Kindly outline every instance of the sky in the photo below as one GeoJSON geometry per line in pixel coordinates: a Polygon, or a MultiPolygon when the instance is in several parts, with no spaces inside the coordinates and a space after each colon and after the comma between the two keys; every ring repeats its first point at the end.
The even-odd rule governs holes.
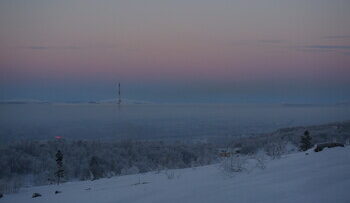
{"type": "Polygon", "coordinates": [[[117,91],[117,83],[121,81],[123,98],[138,100],[169,103],[180,102],[267,103],[329,103],[350,101],[350,1],[332,0],[202,0],[149,0],[145,1],[127,0],[41,0],[1,0],[0,5],[0,100],[15,100],[30,99],[50,101],[96,101],[115,98],[117,91]]]}

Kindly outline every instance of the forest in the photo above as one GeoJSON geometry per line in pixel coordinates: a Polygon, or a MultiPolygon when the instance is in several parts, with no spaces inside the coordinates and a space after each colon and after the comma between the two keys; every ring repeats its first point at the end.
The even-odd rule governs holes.
{"type": "Polygon", "coordinates": [[[220,150],[224,149],[231,151],[238,149],[240,154],[252,157],[259,152],[272,159],[279,158],[284,154],[292,153],[300,150],[301,141],[306,129],[310,132],[310,144],[314,144],[332,141],[349,144],[350,134],[350,122],[341,122],[315,126],[287,128],[281,129],[271,133],[241,137],[235,137],[213,141],[202,142],[156,141],[117,140],[113,141],[81,140],[68,140],[62,139],[37,141],[33,140],[23,140],[0,146],[0,192],[5,193],[17,192],[20,187],[36,185],[56,184],[56,178],[57,165],[55,155],[59,149],[63,154],[62,168],[64,172],[62,181],[91,180],[108,177],[157,171],[172,169],[187,168],[208,165],[221,162],[224,158],[220,156],[220,150]]]}

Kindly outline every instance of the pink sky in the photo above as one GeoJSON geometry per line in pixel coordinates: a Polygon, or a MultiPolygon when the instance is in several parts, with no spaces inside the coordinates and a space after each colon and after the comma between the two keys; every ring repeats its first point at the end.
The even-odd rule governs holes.
{"type": "Polygon", "coordinates": [[[141,82],[145,84],[158,83],[183,83],[183,81],[196,81],[200,83],[212,83],[236,81],[246,84],[267,83],[274,81],[275,86],[280,83],[311,82],[320,92],[326,82],[333,87],[344,88],[344,84],[350,84],[350,26],[349,1],[289,1],[257,0],[253,1],[195,0],[182,1],[152,0],[146,2],[134,1],[85,1],[81,0],[71,1],[8,1],[0,2],[0,73],[2,77],[2,98],[12,97],[15,92],[8,96],[8,91],[17,91],[13,85],[20,79],[27,87],[41,79],[43,83],[52,81],[63,84],[67,81],[113,81],[120,80],[128,83],[141,82]]]}

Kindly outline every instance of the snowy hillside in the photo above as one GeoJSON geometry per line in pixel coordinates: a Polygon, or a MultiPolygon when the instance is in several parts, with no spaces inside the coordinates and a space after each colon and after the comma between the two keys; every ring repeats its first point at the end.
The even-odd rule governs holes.
{"type": "Polygon", "coordinates": [[[20,192],[16,194],[5,195],[0,202],[17,203],[44,202],[57,203],[62,202],[67,203],[88,202],[108,203],[129,202],[157,202],[161,203],[168,202],[231,202],[264,202],[268,203],[275,202],[288,202],[292,203],[299,202],[317,203],[342,202],[350,202],[350,147],[326,149],[317,153],[310,151],[308,155],[301,153],[290,154],[278,159],[267,161],[265,169],[253,168],[248,171],[236,173],[232,176],[226,175],[218,165],[212,165],[203,167],[165,171],[159,173],[153,172],[141,175],[131,175],[93,181],[69,182],[58,186],[54,185],[28,188],[22,188],[20,192]],[[35,198],[31,197],[35,191],[43,196],[35,198]],[[56,190],[62,191],[62,193],[54,194],[56,190]]]}

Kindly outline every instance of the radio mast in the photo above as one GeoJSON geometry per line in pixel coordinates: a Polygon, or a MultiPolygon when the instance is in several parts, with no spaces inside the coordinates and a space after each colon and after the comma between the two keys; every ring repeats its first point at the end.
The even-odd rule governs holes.
{"type": "Polygon", "coordinates": [[[116,103],[121,104],[121,86],[119,82],[118,85],[118,102],[116,103]]]}

